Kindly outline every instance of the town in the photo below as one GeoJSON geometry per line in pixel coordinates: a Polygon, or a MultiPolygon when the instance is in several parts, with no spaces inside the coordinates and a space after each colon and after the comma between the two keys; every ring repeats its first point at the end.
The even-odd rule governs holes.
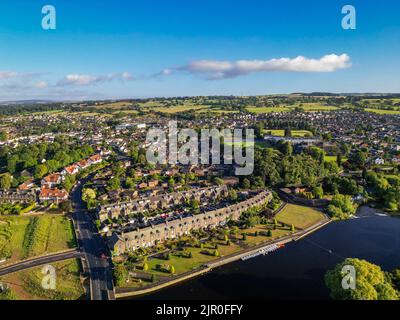
{"type": "MultiPolygon", "coordinates": [[[[287,243],[301,238],[331,222],[352,218],[358,209],[367,205],[391,215],[399,214],[400,207],[400,95],[340,95],[316,93],[261,96],[210,96],[30,104],[0,106],[0,279],[3,295],[8,297],[54,299],[113,299],[144,294],[195,277],[227,263],[278,250],[287,243]],[[158,146],[159,142],[146,139],[150,129],[168,133],[171,121],[176,121],[178,129],[203,130],[254,130],[254,139],[247,141],[219,138],[217,161],[198,161],[153,163],[147,159],[147,151],[158,146]],[[58,269],[71,271],[59,275],[59,285],[56,291],[38,289],[40,267],[47,261],[56,261],[58,269]],[[223,152],[233,147],[245,150],[253,149],[254,170],[246,175],[237,175],[237,171],[244,163],[236,163],[223,152]],[[30,261],[32,269],[26,269],[23,261],[30,261]]],[[[177,148],[186,142],[177,139],[177,148]]],[[[170,142],[166,133],[161,141],[170,142]]],[[[207,152],[207,160],[215,154],[207,152]]]]}

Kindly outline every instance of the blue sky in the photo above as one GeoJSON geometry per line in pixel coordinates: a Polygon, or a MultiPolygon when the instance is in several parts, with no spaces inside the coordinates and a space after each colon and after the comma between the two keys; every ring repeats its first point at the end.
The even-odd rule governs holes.
{"type": "Polygon", "coordinates": [[[65,1],[5,0],[0,2],[0,100],[39,99],[92,99],[194,95],[246,95],[320,91],[343,92],[400,92],[399,70],[400,64],[400,2],[396,0],[327,1],[313,0],[296,1],[216,0],[159,0],[145,1],[99,0],[95,1],[71,0],[65,1]],[[357,30],[343,30],[341,8],[347,4],[353,5],[357,11],[357,30]],[[57,30],[43,30],[41,9],[46,3],[56,7],[57,30]]]}

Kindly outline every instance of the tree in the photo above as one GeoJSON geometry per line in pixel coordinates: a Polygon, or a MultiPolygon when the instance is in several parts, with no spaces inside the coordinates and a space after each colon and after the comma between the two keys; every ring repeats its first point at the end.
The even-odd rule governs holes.
{"type": "Polygon", "coordinates": [[[62,202],[61,202],[59,206],[60,209],[65,212],[69,212],[73,210],[72,209],[71,201],[67,201],[69,200],[62,202]]]}
{"type": "Polygon", "coordinates": [[[321,186],[317,186],[313,188],[313,192],[314,198],[319,199],[323,198],[324,194],[323,189],[321,186]]]}
{"type": "Polygon", "coordinates": [[[114,275],[115,282],[116,286],[121,286],[125,284],[128,279],[129,275],[128,271],[125,267],[121,265],[117,265],[114,269],[113,275],[114,275]]]}
{"type": "Polygon", "coordinates": [[[224,183],[224,182],[221,178],[217,177],[214,177],[213,182],[218,185],[223,185],[224,183]]]}
{"type": "Polygon", "coordinates": [[[399,297],[392,285],[388,280],[384,273],[379,266],[375,265],[364,260],[360,260],[355,258],[347,258],[336,266],[333,270],[328,271],[325,276],[325,282],[331,293],[331,298],[339,300],[397,300],[399,297]],[[344,289],[342,283],[345,279],[345,275],[349,277],[347,283],[351,284],[351,281],[355,281],[355,289],[344,289]],[[351,274],[345,271],[345,266],[354,267],[355,273],[355,279],[351,279],[351,274]]]}
{"type": "Polygon", "coordinates": [[[312,158],[317,161],[321,164],[322,164],[325,158],[325,151],[320,148],[313,146],[312,145],[309,149],[309,152],[312,158]]]}
{"type": "Polygon", "coordinates": [[[5,173],[0,176],[0,189],[2,190],[6,190],[10,189],[11,185],[12,177],[9,173],[5,173]]]}
{"type": "Polygon", "coordinates": [[[356,208],[352,201],[351,197],[347,195],[338,194],[333,197],[333,198],[330,204],[327,209],[329,214],[333,217],[339,219],[346,219],[352,215],[356,212],[356,208]]]}
{"type": "Polygon", "coordinates": [[[293,149],[292,145],[289,141],[283,142],[280,141],[278,144],[279,149],[283,154],[287,156],[291,156],[293,153],[293,149]]]}
{"type": "Polygon", "coordinates": [[[84,188],[82,192],[82,200],[87,203],[91,200],[95,200],[96,198],[96,191],[90,188],[84,188]]]}
{"type": "Polygon", "coordinates": [[[242,181],[241,185],[243,189],[249,189],[250,187],[250,181],[246,178],[245,177],[242,181]]]}
{"type": "Polygon", "coordinates": [[[36,166],[34,172],[34,176],[36,179],[40,179],[45,176],[48,172],[46,165],[42,164],[40,164],[36,166]]]}
{"type": "Polygon", "coordinates": [[[131,190],[135,188],[136,185],[133,179],[129,177],[127,177],[125,182],[125,186],[126,188],[131,190]]]}
{"type": "Polygon", "coordinates": [[[172,264],[170,267],[170,270],[169,270],[171,274],[175,274],[175,268],[172,264]]]}
{"type": "Polygon", "coordinates": [[[46,164],[47,168],[49,172],[54,172],[56,171],[61,167],[60,163],[56,160],[52,160],[54,159],[47,161],[46,164]]]}
{"type": "Polygon", "coordinates": [[[393,285],[396,289],[396,290],[400,292],[400,268],[393,270],[390,275],[393,285]]]}
{"type": "Polygon", "coordinates": [[[236,201],[238,198],[238,196],[236,190],[232,189],[230,189],[229,192],[229,196],[232,201],[236,201]]]}
{"type": "Polygon", "coordinates": [[[109,191],[113,190],[117,190],[120,189],[120,179],[117,177],[113,177],[115,178],[110,179],[107,184],[107,190],[109,191]]]}
{"type": "Polygon", "coordinates": [[[7,171],[11,173],[11,174],[15,173],[17,168],[17,164],[19,160],[19,157],[16,155],[13,156],[7,160],[7,171]]]}
{"type": "Polygon", "coordinates": [[[292,137],[292,132],[290,128],[286,128],[284,132],[285,137],[292,137]]]}
{"type": "Polygon", "coordinates": [[[74,185],[75,181],[75,176],[71,175],[67,175],[64,180],[63,183],[63,187],[69,192],[70,192],[74,185]]]}
{"type": "Polygon", "coordinates": [[[339,167],[341,167],[343,160],[342,155],[343,154],[339,153],[338,152],[336,162],[339,167]]]}

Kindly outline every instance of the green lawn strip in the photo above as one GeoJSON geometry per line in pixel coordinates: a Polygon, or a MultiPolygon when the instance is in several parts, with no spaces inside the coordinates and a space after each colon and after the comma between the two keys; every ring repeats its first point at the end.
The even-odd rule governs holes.
{"type": "MultiPolygon", "coordinates": [[[[173,276],[167,272],[160,271],[157,269],[157,265],[167,265],[175,267],[175,276],[190,271],[196,270],[202,265],[213,260],[233,254],[255,245],[265,242],[266,244],[270,241],[282,237],[291,233],[288,227],[278,227],[274,231],[272,223],[267,226],[263,225],[259,225],[252,228],[240,230],[238,235],[230,237],[230,244],[228,245],[222,240],[212,241],[218,244],[217,250],[210,242],[204,244],[203,248],[195,248],[191,247],[185,248],[185,251],[193,253],[191,258],[177,256],[173,252],[170,256],[170,259],[156,258],[149,258],[147,262],[148,268],[147,272],[150,273],[161,276],[173,276]],[[267,230],[271,230],[271,237],[261,233],[269,231],[267,230]],[[218,257],[211,255],[216,250],[220,253],[218,257]],[[245,240],[243,240],[243,234],[247,234],[245,240]],[[254,235],[256,231],[259,232],[257,236],[254,235]],[[208,252],[211,254],[206,254],[201,252],[208,252]]],[[[129,286],[143,286],[143,283],[138,282],[136,283],[129,284],[129,286]]]]}
{"type": "Polygon", "coordinates": [[[284,223],[288,225],[294,224],[295,228],[304,229],[324,219],[325,217],[323,213],[313,208],[296,205],[288,204],[282,211],[277,214],[276,219],[279,221],[284,223]]]}
{"type": "MultiPolygon", "coordinates": [[[[268,129],[264,129],[264,133],[266,134],[270,134],[274,136],[276,136],[283,137],[285,134],[285,130],[283,129],[271,129],[273,130],[268,129]]],[[[312,136],[312,134],[310,131],[306,130],[291,130],[292,136],[293,137],[301,137],[312,136]]]]}
{"type": "Polygon", "coordinates": [[[60,251],[75,247],[75,241],[72,223],[69,219],[63,216],[45,215],[32,217],[24,216],[12,216],[0,218],[0,235],[0,258],[8,258],[9,262],[13,262],[43,254],[60,251]]]}
{"type": "Polygon", "coordinates": [[[379,114],[395,115],[399,115],[400,114],[400,110],[392,110],[376,109],[366,108],[365,111],[374,113],[379,114]]]}
{"type": "Polygon", "coordinates": [[[19,299],[23,299],[36,300],[40,299],[53,300],[74,300],[82,298],[84,295],[84,290],[80,278],[80,274],[81,270],[80,263],[77,259],[72,259],[50,264],[55,270],[55,290],[49,289],[43,289],[42,284],[43,278],[48,275],[42,272],[43,266],[33,268],[28,270],[20,271],[14,274],[3,277],[1,280],[7,282],[12,283],[11,287],[11,291],[17,295],[19,299]]]}
{"type": "MultiPolygon", "coordinates": [[[[329,162],[336,162],[337,160],[337,156],[325,156],[324,159],[324,161],[329,162]]],[[[342,163],[348,160],[347,159],[346,157],[345,157],[342,158],[342,163]]]]}
{"type": "Polygon", "coordinates": [[[287,107],[248,107],[245,109],[249,112],[258,114],[263,113],[284,112],[292,111],[291,110],[291,109],[287,107]]]}

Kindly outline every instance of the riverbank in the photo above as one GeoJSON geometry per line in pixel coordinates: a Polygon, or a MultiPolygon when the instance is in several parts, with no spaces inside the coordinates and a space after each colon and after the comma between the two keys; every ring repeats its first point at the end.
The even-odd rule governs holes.
{"type": "Polygon", "coordinates": [[[324,219],[302,230],[293,233],[289,235],[278,238],[271,241],[267,241],[249,248],[215,260],[204,264],[198,269],[184,273],[174,278],[159,281],[144,288],[116,288],[116,299],[140,296],[161,290],[162,289],[185,281],[199,276],[209,272],[218,267],[240,260],[245,257],[253,255],[265,254],[265,249],[273,245],[282,246],[292,241],[297,241],[306,236],[316,231],[331,222],[331,221],[326,215],[324,219]]]}

